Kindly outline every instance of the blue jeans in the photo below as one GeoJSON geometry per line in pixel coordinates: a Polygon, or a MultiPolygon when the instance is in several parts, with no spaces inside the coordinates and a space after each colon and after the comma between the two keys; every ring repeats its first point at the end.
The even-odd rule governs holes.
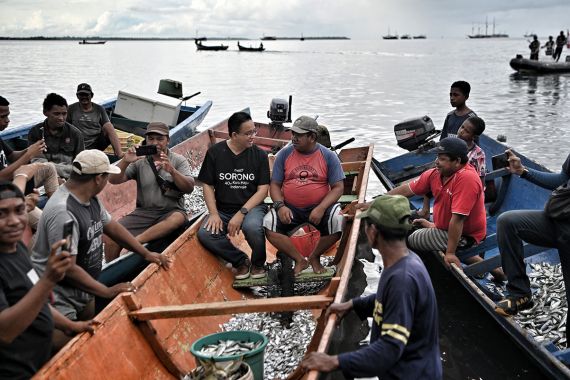
{"type": "Polygon", "coordinates": [[[530,282],[526,272],[526,267],[524,259],[523,241],[539,246],[558,249],[566,291],[566,297],[570,301],[570,223],[550,219],[543,210],[515,210],[506,212],[500,215],[497,221],[497,237],[503,269],[508,279],[507,289],[511,295],[522,296],[531,294],[530,282]]]}
{"type": "MultiPolygon", "coordinates": [[[[217,256],[230,263],[236,268],[244,264],[247,258],[246,254],[235,247],[227,236],[227,226],[230,220],[235,214],[218,211],[220,217],[223,223],[223,228],[221,233],[217,234],[213,234],[205,229],[205,224],[209,217],[205,219],[198,233],[198,238],[202,245],[217,256]]],[[[252,264],[258,267],[262,267],[266,259],[266,243],[264,230],[262,224],[267,208],[263,203],[251,209],[245,217],[242,223],[241,229],[246,239],[252,250],[252,264]]]]}

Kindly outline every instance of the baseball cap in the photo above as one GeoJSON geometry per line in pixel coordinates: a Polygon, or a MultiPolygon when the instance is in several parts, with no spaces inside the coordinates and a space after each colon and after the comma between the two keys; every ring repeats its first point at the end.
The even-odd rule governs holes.
{"type": "Polygon", "coordinates": [[[24,195],[20,189],[10,181],[0,181],[0,200],[15,198],[19,198],[24,199],[24,195]]]}
{"type": "Polygon", "coordinates": [[[411,212],[408,199],[406,197],[399,195],[382,195],[384,196],[377,197],[366,211],[358,215],[357,218],[366,218],[372,223],[384,227],[397,230],[403,230],[407,231],[411,229],[412,225],[410,220],[411,212]]]}
{"type": "Polygon", "coordinates": [[[466,156],[468,152],[468,148],[466,142],[460,138],[454,137],[446,137],[440,141],[439,145],[436,147],[435,152],[438,154],[450,154],[461,157],[466,156]]]}
{"type": "Polygon", "coordinates": [[[118,167],[110,164],[109,160],[106,154],[101,151],[94,149],[90,150],[85,150],[79,153],[75,158],[73,162],[73,171],[78,174],[100,174],[104,173],[115,174],[119,174],[122,170],[118,167]]]}
{"type": "Polygon", "coordinates": [[[313,132],[318,134],[318,124],[315,119],[307,116],[302,116],[297,118],[290,129],[294,132],[301,134],[310,133],[308,132],[313,132]]]}
{"type": "Polygon", "coordinates": [[[165,123],[161,122],[152,122],[147,125],[147,129],[145,133],[145,135],[147,135],[151,133],[154,133],[167,136],[169,135],[169,128],[165,123]]]}
{"type": "Polygon", "coordinates": [[[86,83],[82,83],[78,85],[76,93],[78,94],[81,93],[87,93],[93,95],[92,89],[90,85],[86,83]]]}

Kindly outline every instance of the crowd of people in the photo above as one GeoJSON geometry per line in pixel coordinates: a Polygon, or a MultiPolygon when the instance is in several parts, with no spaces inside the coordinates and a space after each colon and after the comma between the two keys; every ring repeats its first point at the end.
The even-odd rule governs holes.
{"type": "Polygon", "coordinates": [[[561,57],[563,49],[567,44],[570,36],[570,32],[565,35],[564,31],[560,31],[560,34],[556,38],[556,40],[553,39],[553,36],[549,36],[547,41],[542,47],[537,35],[533,35],[533,38],[529,45],[530,53],[530,60],[539,60],[540,50],[545,48],[545,56],[552,56],[552,59],[557,63],[561,57]]]}
{"type": "MultiPolygon", "coordinates": [[[[94,297],[109,298],[136,288],[129,282],[107,286],[97,281],[104,261],[118,257],[123,247],[168,270],[173,261],[146,248],[145,244],[185,227],[187,218],[182,195],[191,193],[196,185],[186,158],[169,150],[169,126],[158,121],[147,124],[144,143],[156,146],[156,152],[139,157],[134,146],[124,152],[104,108],[92,102],[92,87],[84,82],[77,87],[78,102],[68,107],[64,97],[49,93],[43,102],[44,121],[30,129],[27,150],[16,151],[0,140],[0,378],[29,378],[74,334],[95,329],[94,297]],[[117,221],[112,218],[97,196],[109,183],[118,184],[132,180],[137,182],[136,210],[117,221]],[[121,161],[112,166],[103,150],[110,145],[121,161]],[[49,201],[39,210],[37,188],[43,186],[49,201]],[[26,232],[35,233],[30,246],[23,244],[26,232]]],[[[360,318],[373,317],[371,345],[354,352],[335,355],[312,353],[301,362],[304,369],[339,370],[349,377],[379,376],[383,378],[442,378],[442,368],[439,348],[437,306],[433,288],[421,259],[413,252],[442,251],[446,265],[462,268],[458,254],[481,243],[487,235],[485,200],[485,153],[478,145],[478,138],[485,129],[485,122],[466,105],[472,87],[463,80],[450,85],[450,103],[454,108],[445,119],[441,140],[436,147],[435,167],[369,203],[353,205],[360,213],[368,243],[382,254],[384,268],[376,294],[329,306],[328,312],[342,317],[353,310],[360,318]],[[413,212],[406,197],[424,195],[424,208],[413,212]]],[[[227,262],[237,280],[266,277],[266,240],[293,260],[295,277],[304,271],[325,272],[320,256],[340,239],[348,212],[342,213],[339,202],[344,189],[344,173],[337,155],[320,143],[322,127],[312,117],[302,116],[293,122],[291,144],[277,152],[271,173],[268,154],[254,144],[257,128],[248,113],[236,112],[228,120],[228,139],[209,147],[197,179],[203,187],[207,214],[196,237],[210,252],[227,262]],[[320,232],[320,240],[308,257],[303,256],[290,239],[291,232],[309,222],[320,232]],[[252,250],[251,257],[234,246],[230,238],[242,231],[252,250]],[[269,192],[273,206],[264,204],[269,192]]],[[[497,281],[507,280],[508,295],[496,304],[498,314],[513,315],[532,306],[533,302],[523,260],[522,241],[559,248],[566,282],[570,279],[564,253],[569,249],[570,229],[566,221],[554,220],[543,211],[506,211],[497,220],[497,237],[503,265],[491,272],[497,281]]],[[[508,151],[509,170],[532,182],[552,189],[570,180],[570,155],[559,174],[545,173],[524,167],[514,153],[508,151]]],[[[0,96],[0,131],[9,127],[9,102],[0,96]]],[[[483,260],[480,256],[464,258],[466,265],[483,260]]]]}

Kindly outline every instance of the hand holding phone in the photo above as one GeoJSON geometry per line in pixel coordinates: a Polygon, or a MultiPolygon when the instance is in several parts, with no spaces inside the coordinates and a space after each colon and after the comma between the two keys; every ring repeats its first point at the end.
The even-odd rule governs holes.
{"type": "Polygon", "coordinates": [[[136,156],[144,156],[153,155],[157,154],[158,150],[156,145],[143,145],[135,148],[136,156]]]}
{"type": "Polygon", "coordinates": [[[69,220],[64,223],[63,230],[63,234],[62,238],[67,241],[66,242],[66,243],[62,245],[61,250],[70,252],[71,250],[72,241],[73,233],[73,220],[69,220]]]}

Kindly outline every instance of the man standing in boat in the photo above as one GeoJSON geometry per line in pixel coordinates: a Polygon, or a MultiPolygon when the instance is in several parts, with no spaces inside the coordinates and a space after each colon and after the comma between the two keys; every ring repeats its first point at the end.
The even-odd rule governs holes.
{"type": "Polygon", "coordinates": [[[386,195],[376,198],[368,210],[358,216],[364,220],[364,231],[370,245],[379,251],[383,260],[384,266],[376,294],[358,298],[339,304],[332,304],[327,311],[328,314],[334,313],[341,319],[353,309],[361,319],[372,317],[372,325],[369,345],[356,351],[333,356],[318,352],[312,352],[301,363],[302,369],[328,372],[340,369],[346,378],[365,377],[374,377],[394,379],[423,379],[436,380],[442,378],[442,367],[439,347],[437,303],[429,275],[420,258],[406,247],[406,236],[412,227],[410,220],[411,213],[408,200],[404,197],[386,195]]]}
{"type": "MultiPolygon", "coordinates": [[[[550,247],[558,249],[566,292],[566,298],[570,301],[570,221],[567,215],[555,218],[544,210],[511,210],[500,215],[497,220],[497,240],[503,269],[508,279],[507,287],[508,295],[502,300],[497,303],[495,311],[500,314],[507,316],[514,315],[523,310],[531,308],[534,304],[529,279],[526,273],[526,266],[524,260],[524,252],[523,241],[543,247],[550,247]]],[[[561,172],[553,173],[541,171],[523,166],[520,159],[511,151],[506,151],[509,155],[509,171],[539,186],[549,189],[554,189],[561,185],[570,186],[570,154],[562,166],[561,172]]]]}
{"type": "Polygon", "coordinates": [[[73,125],[83,133],[85,149],[92,149],[105,150],[110,144],[116,156],[119,158],[123,157],[120,141],[114,128],[104,108],[98,104],[91,102],[94,94],[90,85],[86,83],[80,83],[77,88],[76,95],[79,101],[69,106],[67,117],[67,122],[73,125]]]}
{"type": "Polygon", "coordinates": [[[97,196],[107,185],[109,174],[121,172],[118,168],[109,164],[108,158],[103,152],[96,150],[86,150],[77,155],[73,163],[73,170],[68,181],[57,190],[47,203],[39,222],[37,240],[33,247],[32,260],[38,273],[43,274],[50,259],[50,251],[53,244],[63,237],[64,226],[70,223],[72,227],[70,250],[72,264],[65,277],[54,289],[55,299],[55,307],[70,320],[82,320],[92,318],[94,314],[94,296],[108,299],[113,298],[120,293],[135,290],[131,283],[122,283],[109,287],[97,281],[102,268],[103,246],[103,232],[122,246],[142,255],[146,260],[168,268],[170,264],[169,259],[157,253],[151,252],[144,247],[123,227],[117,222],[113,220],[97,196]]]}
{"type": "Polygon", "coordinates": [[[567,37],[565,36],[563,31],[560,31],[560,33],[557,37],[556,42],[556,48],[554,53],[553,58],[556,62],[558,62],[561,56],[563,49],[566,44],[567,40],[567,37]]]}
{"type": "Polygon", "coordinates": [[[273,208],[264,218],[267,239],[279,250],[291,257],[295,262],[294,274],[298,275],[311,265],[315,273],[324,273],[325,269],[320,262],[320,256],[337,241],[340,239],[343,226],[343,217],[340,213],[340,206],[338,202],[344,191],[344,173],[338,157],[334,153],[317,142],[319,126],[313,118],[302,116],[296,120],[291,128],[292,134],[292,144],[278,152],[274,165],[270,188],[270,194],[274,203],[273,208]],[[300,254],[286,234],[307,221],[312,224],[321,232],[321,237],[316,247],[307,260],[300,254]]]}
{"type": "MultiPolygon", "coordinates": [[[[119,174],[111,174],[109,180],[110,184],[119,184],[131,180],[135,180],[137,185],[137,198],[136,207],[134,211],[120,219],[119,222],[143,244],[169,235],[184,225],[187,220],[183,194],[191,194],[194,188],[194,181],[187,158],[168,149],[169,140],[169,127],[163,122],[150,122],[147,127],[145,135],[146,146],[156,145],[156,153],[144,156],[137,156],[135,147],[131,147],[117,165],[120,170],[119,174]]],[[[120,247],[111,241],[107,250],[107,260],[111,260],[119,256],[120,247]]]]}
{"type": "Polygon", "coordinates": [[[45,272],[40,277],[33,268],[26,246],[21,242],[27,223],[26,208],[23,192],[10,182],[0,181],[0,379],[30,379],[51,356],[56,332],[64,336],[69,336],[86,331],[93,331],[91,321],[74,322],[66,318],[50,305],[48,301],[53,288],[66,274],[72,264],[68,251],[57,253],[65,241],[60,239],[51,246],[45,272]]]}
{"type": "Polygon", "coordinates": [[[65,181],[71,174],[73,160],[79,152],[84,151],[84,142],[82,134],[77,128],[66,122],[67,112],[67,101],[59,95],[54,93],[50,93],[46,97],[43,103],[43,112],[46,117],[45,121],[31,128],[28,134],[28,141],[30,146],[41,140],[45,140],[46,149],[36,157],[32,159],[32,163],[37,162],[52,162],[55,166],[61,183],[65,181]]]}
{"type": "Polygon", "coordinates": [[[540,47],[540,43],[537,38],[537,34],[533,36],[533,41],[529,44],[530,54],[530,60],[538,60],[539,58],[540,47]]]}
{"type": "Polygon", "coordinates": [[[471,85],[465,81],[456,81],[451,85],[450,92],[450,105],[456,109],[448,113],[444,122],[440,139],[443,139],[447,137],[455,137],[459,129],[465,120],[472,116],[477,116],[476,113],[466,106],[466,102],[470,95],[471,85]]]}
{"type": "Polygon", "coordinates": [[[266,258],[266,244],[264,230],[262,224],[267,208],[263,203],[269,188],[270,174],[267,154],[253,143],[256,132],[256,127],[249,114],[242,112],[236,112],[228,120],[229,140],[217,143],[208,150],[197,179],[203,183],[204,197],[209,213],[198,233],[198,239],[206,248],[232,265],[236,279],[255,278],[262,278],[267,274],[264,266],[266,258]],[[229,238],[236,235],[241,230],[252,250],[251,261],[246,254],[234,246],[229,238]]]}

